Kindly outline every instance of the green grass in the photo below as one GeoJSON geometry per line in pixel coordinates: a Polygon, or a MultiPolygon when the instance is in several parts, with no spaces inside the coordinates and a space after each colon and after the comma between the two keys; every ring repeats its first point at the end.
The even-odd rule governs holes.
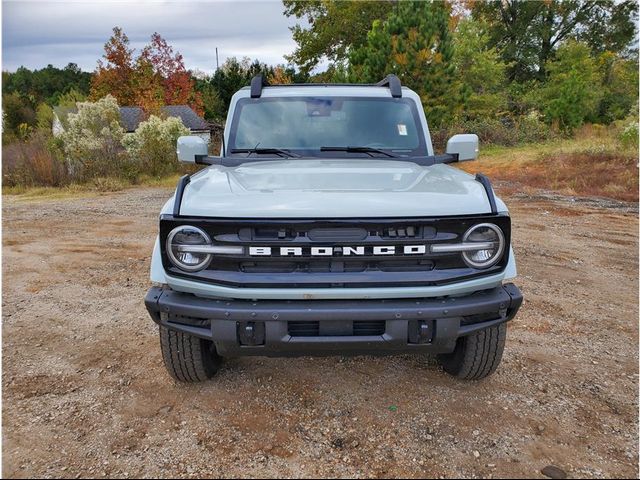
{"type": "Polygon", "coordinates": [[[2,188],[2,194],[20,197],[20,199],[28,200],[33,199],[58,199],[79,197],[92,195],[97,193],[96,189],[90,190],[86,185],[71,185],[63,187],[35,187],[15,186],[2,188]]]}

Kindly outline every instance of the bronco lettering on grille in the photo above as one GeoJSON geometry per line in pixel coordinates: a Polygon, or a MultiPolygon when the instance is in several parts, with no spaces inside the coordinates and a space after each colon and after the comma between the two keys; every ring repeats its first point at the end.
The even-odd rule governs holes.
{"type": "Polygon", "coordinates": [[[395,246],[391,245],[377,246],[345,246],[323,247],[281,247],[253,246],[249,247],[249,256],[308,256],[312,257],[327,256],[362,256],[366,255],[383,256],[399,254],[412,255],[424,255],[427,251],[427,246],[423,244],[421,245],[415,245],[395,246]]]}

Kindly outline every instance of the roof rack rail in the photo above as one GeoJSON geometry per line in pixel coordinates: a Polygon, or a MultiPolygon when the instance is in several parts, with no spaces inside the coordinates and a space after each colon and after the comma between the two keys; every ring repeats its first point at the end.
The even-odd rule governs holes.
{"type": "Polygon", "coordinates": [[[394,74],[389,74],[381,81],[376,84],[376,86],[388,86],[390,90],[392,97],[397,98],[402,98],[402,92],[400,79],[394,74]]]}
{"type": "MultiPolygon", "coordinates": [[[[392,97],[397,98],[402,98],[402,91],[400,79],[395,74],[389,74],[384,79],[377,83],[373,84],[364,84],[364,85],[384,87],[389,87],[392,97]]],[[[251,80],[250,91],[251,98],[260,98],[262,93],[262,88],[270,85],[261,73],[254,76],[251,80]]],[[[329,83],[307,83],[305,84],[294,84],[276,85],[279,86],[349,86],[363,86],[363,84],[359,84],[337,83],[333,84],[329,83]]]]}

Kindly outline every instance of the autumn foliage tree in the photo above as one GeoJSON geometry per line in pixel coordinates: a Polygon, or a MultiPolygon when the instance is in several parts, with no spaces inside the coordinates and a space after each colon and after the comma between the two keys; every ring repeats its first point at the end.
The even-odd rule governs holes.
{"type": "Polygon", "coordinates": [[[283,66],[279,65],[273,68],[273,72],[268,75],[268,83],[276,85],[281,85],[292,84],[293,80],[289,74],[288,74],[283,66]]]}
{"type": "Polygon", "coordinates": [[[151,38],[151,43],[143,49],[140,58],[148,62],[151,66],[155,75],[159,78],[163,89],[165,105],[190,105],[197,113],[202,114],[203,108],[201,96],[195,89],[195,83],[191,75],[186,69],[182,55],[178,52],[174,52],[172,47],[156,31],[151,38]]]}
{"type": "Polygon", "coordinates": [[[104,46],[103,59],[98,60],[97,68],[91,83],[90,99],[97,100],[110,94],[115,97],[120,105],[137,105],[137,92],[134,82],[134,75],[136,71],[134,56],[134,49],[130,48],[128,36],[118,27],[113,27],[113,34],[104,46]]]}
{"type": "Polygon", "coordinates": [[[157,113],[162,105],[188,105],[201,115],[203,110],[201,95],[195,90],[195,82],[185,67],[182,55],[175,51],[157,32],[152,35],[150,44],[143,48],[139,56],[136,56],[127,36],[119,27],[114,27],[112,36],[105,45],[105,51],[102,59],[98,61],[98,65],[92,80],[90,99],[96,100],[109,94],[115,97],[120,105],[140,106],[148,113],[157,113]]]}
{"type": "Polygon", "coordinates": [[[136,67],[131,76],[131,83],[135,91],[134,102],[122,105],[132,105],[139,106],[148,114],[160,114],[161,107],[166,104],[164,90],[162,80],[155,72],[154,67],[150,61],[140,56],[136,62],[136,67]]]}

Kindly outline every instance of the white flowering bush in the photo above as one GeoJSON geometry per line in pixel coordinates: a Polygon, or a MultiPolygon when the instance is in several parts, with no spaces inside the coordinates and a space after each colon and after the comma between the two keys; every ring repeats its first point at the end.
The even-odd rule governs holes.
{"type": "Polygon", "coordinates": [[[633,119],[626,123],[620,135],[620,139],[624,147],[631,147],[637,149],[639,142],[639,136],[638,119],[633,119]]]}
{"type": "Polygon", "coordinates": [[[140,123],[135,132],[123,138],[122,143],[126,149],[131,160],[139,163],[142,173],[157,176],[175,172],[179,166],[176,153],[176,142],[179,136],[189,135],[189,131],[178,117],[170,117],[163,119],[152,114],[146,121],[140,123]]]}
{"type": "Polygon", "coordinates": [[[120,124],[120,111],[116,100],[111,94],[95,102],[78,102],[78,112],[68,114],[68,127],[61,136],[64,152],[69,164],[69,170],[72,176],[80,180],[85,180],[89,178],[119,175],[125,159],[121,141],[126,133],[120,124]]]}

